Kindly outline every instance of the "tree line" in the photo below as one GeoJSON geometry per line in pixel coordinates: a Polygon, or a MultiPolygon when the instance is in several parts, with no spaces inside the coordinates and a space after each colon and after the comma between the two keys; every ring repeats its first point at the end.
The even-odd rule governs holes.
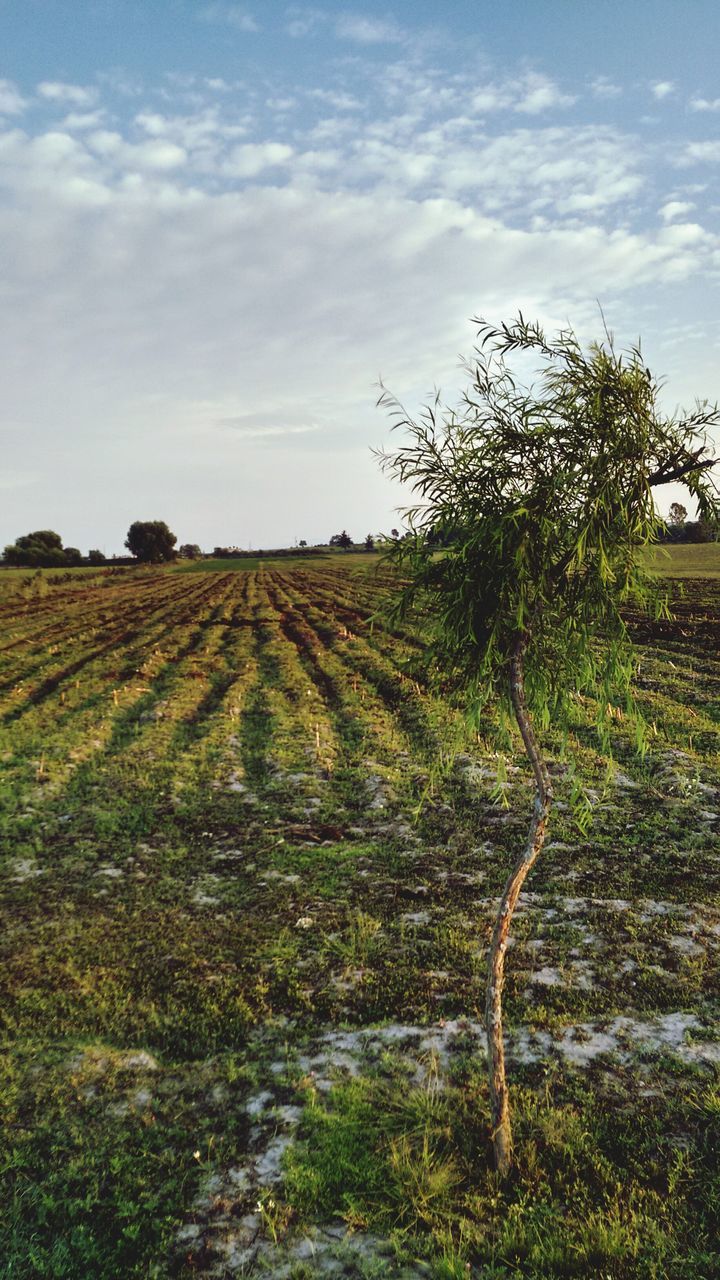
{"type": "MultiPolygon", "coordinates": [[[[99,549],[91,549],[85,557],[77,547],[64,546],[61,536],[53,530],[38,530],[19,537],[4,549],[3,562],[6,566],[36,568],[65,568],[86,565],[95,566],[111,563],[133,562],[155,564],[170,562],[178,558],[194,560],[204,558],[204,553],[198,544],[185,543],[177,546],[177,538],[164,520],[135,521],[130,527],[124,544],[129,553],[128,557],[108,557],[99,549]]],[[[374,551],[378,540],[370,533],[358,545],[344,528],[340,533],[333,534],[325,545],[347,551],[354,549],[374,551]]],[[[255,557],[264,553],[241,550],[236,547],[215,546],[211,556],[219,558],[232,558],[255,557]]],[[[308,547],[307,540],[300,540],[297,548],[288,549],[287,554],[302,554],[308,547]]],[[[392,529],[391,539],[400,537],[398,530],[392,529]]]]}

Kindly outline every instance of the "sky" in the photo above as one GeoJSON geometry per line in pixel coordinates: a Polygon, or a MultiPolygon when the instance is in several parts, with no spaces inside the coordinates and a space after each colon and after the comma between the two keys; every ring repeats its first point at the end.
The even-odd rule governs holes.
{"type": "MultiPolygon", "coordinates": [[[[666,409],[720,398],[718,279],[720,270],[720,9],[715,0],[493,0],[419,0],[315,5],[196,0],[0,0],[0,349],[4,355],[0,412],[0,547],[35,528],[54,528],[68,545],[119,553],[131,521],[164,518],[182,542],[258,548],[322,542],[345,527],[357,541],[398,524],[397,506],[411,499],[381,474],[372,449],[390,443],[388,418],[376,405],[379,377],[414,412],[437,387],[455,405],[465,384],[458,357],[473,350],[475,315],[499,322],[521,311],[552,329],[569,324],[586,340],[600,335],[599,303],[620,346],[639,339],[652,372],[663,376],[666,409]]],[[[664,507],[684,493],[668,488],[664,507]]]]}

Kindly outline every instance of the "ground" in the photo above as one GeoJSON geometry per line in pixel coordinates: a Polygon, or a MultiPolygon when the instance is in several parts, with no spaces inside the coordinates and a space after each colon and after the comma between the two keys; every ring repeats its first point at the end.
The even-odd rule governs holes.
{"type": "Polygon", "coordinates": [[[671,584],[677,620],[652,624],[630,617],[638,646],[640,700],[654,732],[643,760],[618,716],[612,767],[599,751],[580,701],[565,759],[553,734],[547,737],[558,797],[548,845],[521,898],[509,953],[506,1016],[517,1147],[516,1176],[501,1188],[490,1165],[481,1016],[486,949],[497,897],[528,824],[532,791],[522,754],[507,751],[491,716],[480,734],[469,731],[459,699],[425,671],[422,634],[409,626],[389,628],[376,617],[394,586],[371,557],[213,572],[138,569],[68,575],[4,575],[0,581],[0,804],[2,927],[0,1106],[8,1156],[3,1158],[0,1277],[272,1276],[707,1277],[720,1271],[718,956],[720,945],[720,766],[718,762],[720,583],[706,554],[702,576],[671,584]],[[568,758],[576,761],[593,805],[593,826],[579,833],[569,803],[568,758]]]}

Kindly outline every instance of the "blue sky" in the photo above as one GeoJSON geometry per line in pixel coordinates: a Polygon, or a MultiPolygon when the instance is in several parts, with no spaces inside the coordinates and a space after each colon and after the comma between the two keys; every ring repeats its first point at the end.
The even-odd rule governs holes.
{"type": "Polygon", "coordinates": [[[518,310],[591,337],[598,333],[598,299],[621,344],[641,337],[650,366],[666,376],[666,405],[719,398],[720,136],[719,10],[715,4],[547,2],[296,5],[216,2],[0,0],[0,243],[3,255],[0,339],[4,355],[0,537],[4,543],[35,527],[55,527],[68,544],[119,550],[132,519],[166,518],[182,541],[268,545],[325,539],[345,525],[356,538],[394,525],[401,496],[379,473],[369,448],[387,440],[387,423],[374,407],[378,375],[412,407],[437,383],[454,402],[462,386],[457,356],[473,346],[472,314],[502,320],[518,310]]]}

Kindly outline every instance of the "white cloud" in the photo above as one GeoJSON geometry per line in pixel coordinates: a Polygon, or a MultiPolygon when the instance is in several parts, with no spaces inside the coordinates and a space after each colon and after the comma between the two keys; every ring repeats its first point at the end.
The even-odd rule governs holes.
{"type": "Polygon", "coordinates": [[[212,3],[203,7],[199,12],[199,16],[203,21],[226,25],[240,32],[247,33],[255,33],[261,30],[253,15],[241,6],[230,3],[212,3]]]}
{"type": "Polygon", "coordinates": [[[526,77],[522,95],[513,108],[519,112],[533,115],[552,108],[563,108],[572,105],[576,99],[572,95],[563,94],[555,84],[545,76],[530,72],[526,77]]]}
{"type": "Polygon", "coordinates": [[[675,86],[674,82],[668,81],[658,81],[650,85],[651,92],[656,100],[661,101],[672,95],[675,91],[675,86]]]}
{"type": "Polygon", "coordinates": [[[44,81],[37,85],[37,93],[46,100],[81,107],[90,107],[97,101],[97,89],[63,82],[44,81]]]}
{"type": "Polygon", "coordinates": [[[60,121],[59,128],[66,130],[83,130],[97,128],[103,124],[106,118],[106,113],[104,109],[97,109],[99,110],[88,112],[71,112],[60,121]]]}
{"type": "Polygon", "coordinates": [[[720,163],[720,140],[713,140],[688,144],[683,153],[677,157],[676,162],[681,167],[696,163],[720,163]]]}
{"type": "Polygon", "coordinates": [[[155,171],[171,171],[184,164],[187,158],[185,150],[173,143],[162,140],[154,140],[136,144],[128,142],[116,131],[100,130],[90,134],[87,139],[88,145],[98,156],[118,167],[126,169],[136,169],[155,171]]]}
{"type": "Polygon", "coordinates": [[[479,115],[511,110],[522,114],[535,115],[547,110],[570,107],[576,100],[574,96],[563,93],[555,83],[546,76],[531,72],[520,78],[515,78],[500,82],[490,82],[474,90],[470,100],[471,109],[479,115]]]}
{"type": "Polygon", "coordinates": [[[372,18],[358,14],[343,14],[335,21],[335,33],[338,38],[366,45],[400,42],[403,38],[402,32],[395,22],[391,21],[372,18]]]}
{"type": "Polygon", "coordinates": [[[622,96],[623,91],[621,87],[610,81],[608,77],[602,75],[597,77],[592,81],[590,86],[591,92],[595,98],[603,100],[611,100],[622,96]]]}
{"type": "Polygon", "coordinates": [[[659,211],[662,219],[666,222],[672,222],[690,212],[696,207],[694,203],[690,202],[675,200],[670,200],[663,205],[659,211]]]}
{"type": "Polygon", "coordinates": [[[471,109],[479,114],[491,113],[509,107],[512,102],[512,96],[507,89],[493,84],[488,84],[474,92],[471,102],[471,109]]]}
{"type": "Polygon", "coordinates": [[[711,100],[699,97],[695,97],[688,102],[690,110],[696,112],[715,112],[720,111],[720,98],[711,99],[711,100]]]}
{"type": "Polygon", "coordinates": [[[26,109],[27,102],[20,93],[14,83],[6,79],[0,79],[0,115],[13,115],[20,114],[26,109]]]}
{"type": "Polygon", "coordinates": [[[258,144],[249,143],[235,147],[223,162],[221,168],[223,174],[243,179],[255,177],[269,168],[286,165],[293,154],[293,149],[285,144],[273,142],[258,144]]]}

